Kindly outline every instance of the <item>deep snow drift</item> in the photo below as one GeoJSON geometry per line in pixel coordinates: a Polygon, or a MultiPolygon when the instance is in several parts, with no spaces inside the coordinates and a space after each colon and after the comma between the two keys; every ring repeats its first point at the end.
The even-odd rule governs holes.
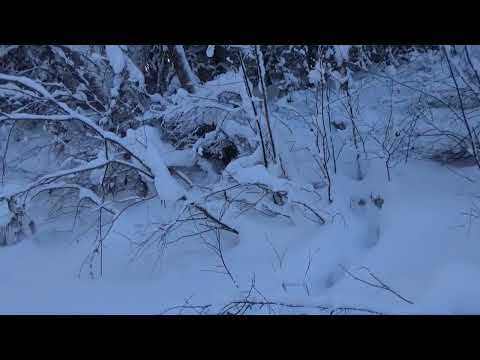
{"type": "MultiPolygon", "coordinates": [[[[453,167],[426,160],[397,161],[391,172],[391,182],[387,178],[384,160],[379,154],[362,160],[363,179],[358,181],[352,172],[354,155],[347,148],[339,159],[337,173],[332,175],[332,204],[328,204],[324,187],[315,188],[320,176],[313,166],[310,153],[306,149],[313,138],[305,121],[314,106],[311,92],[297,92],[272,104],[275,138],[287,168],[288,180],[273,175],[254,162],[255,155],[232,162],[226,169],[235,180],[243,183],[259,181],[279,190],[286,189],[299,200],[321,209],[327,223],[312,222],[298,210],[291,213],[290,220],[283,216],[267,217],[256,212],[232,213],[224,220],[240,232],[239,238],[226,236],[222,241],[224,260],[230,272],[226,274],[219,258],[200,236],[183,239],[164,248],[152,247],[138,255],[131,243],[149,236],[156,226],[172,215],[176,199],[185,194],[193,199],[199,194],[189,194],[162,172],[168,171],[166,165],[191,161],[190,153],[177,151],[161,141],[154,128],[141,128],[129,134],[126,141],[138,135],[149,137],[149,148],[138,147],[138,154],[151,163],[157,162],[159,197],[141,203],[126,210],[104,243],[102,278],[91,279],[83,271],[82,266],[95,236],[88,233],[80,239],[71,232],[71,218],[40,224],[36,235],[13,246],[0,248],[0,313],[53,314],[142,314],[215,312],[229,302],[244,299],[255,284],[253,299],[272,305],[252,307],[248,312],[253,314],[328,313],[331,309],[350,308],[349,313],[375,312],[388,314],[463,313],[480,313],[480,287],[476,284],[480,274],[480,244],[477,237],[480,225],[469,213],[478,190],[479,172],[475,167],[453,167]],[[383,206],[376,206],[371,199],[378,196],[384,199],[383,206]]],[[[359,108],[363,124],[375,125],[389,114],[391,81],[368,76],[359,87],[359,108]]],[[[403,118],[412,92],[398,85],[395,89],[394,117],[403,118]]],[[[229,74],[205,85],[202,95],[211,96],[211,91],[220,91],[221,84],[241,83],[239,75],[229,74]]],[[[11,170],[1,192],[29,182],[25,174],[11,170]]],[[[248,129],[225,123],[225,131],[248,133],[248,129]]],[[[25,166],[45,166],[49,159],[38,154],[42,160],[32,160],[25,166]]],[[[219,178],[202,178],[203,184],[220,188],[219,178]]],[[[342,106],[333,107],[333,115],[341,118],[342,106]]],[[[177,101],[179,107],[188,95],[180,93],[177,101]]],[[[367,148],[374,149],[375,141],[369,140],[367,148]]],[[[419,76],[414,68],[409,76],[419,76]]]]}

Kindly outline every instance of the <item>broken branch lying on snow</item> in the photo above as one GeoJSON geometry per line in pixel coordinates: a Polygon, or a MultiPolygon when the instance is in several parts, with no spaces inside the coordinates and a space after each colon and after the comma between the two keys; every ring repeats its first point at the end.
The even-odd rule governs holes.
{"type": "Polygon", "coordinates": [[[351,273],[348,269],[342,265],[340,265],[343,271],[353,278],[353,279],[361,282],[372,287],[378,288],[386,291],[391,293],[403,301],[409,304],[414,304],[412,301],[407,299],[394,290],[389,286],[382,281],[366,267],[361,267],[360,269],[366,270],[370,276],[371,277],[377,282],[373,283],[366,280],[360,278],[351,273]]]}
{"type": "Polygon", "coordinates": [[[278,312],[280,309],[297,310],[309,310],[318,311],[326,314],[333,315],[347,314],[351,313],[377,315],[386,315],[385,313],[365,308],[350,306],[344,306],[334,307],[326,305],[288,303],[283,301],[273,301],[266,298],[258,289],[255,284],[255,277],[254,277],[247,293],[242,299],[231,301],[222,306],[217,307],[212,304],[200,305],[190,305],[192,304],[170,307],[161,313],[166,314],[174,310],[194,310],[197,314],[226,315],[247,315],[249,312],[253,314],[266,308],[269,314],[274,314],[276,308],[278,312]],[[254,297],[255,292],[261,299],[254,297]]]}

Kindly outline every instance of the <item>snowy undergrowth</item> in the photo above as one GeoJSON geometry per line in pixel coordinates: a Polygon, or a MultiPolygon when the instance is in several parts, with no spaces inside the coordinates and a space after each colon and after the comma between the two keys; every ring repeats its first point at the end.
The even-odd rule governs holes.
{"type": "MultiPolygon", "coordinates": [[[[135,313],[158,314],[170,309],[169,313],[219,312],[229,302],[244,299],[273,304],[249,308],[248,313],[325,313],[344,307],[355,308],[351,313],[363,313],[361,309],[388,314],[407,313],[479,313],[480,294],[475,282],[480,273],[480,245],[476,238],[479,228],[475,220],[465,215],[472,206],[472,195],[476,195],[476,184],[480,179],[477,167],[453,168],[429,161],[412,158],[395,162],[391,170],[391,181],[387,180],[385,161],[371,136],[364,139],[369,159],[362,158],[363,179],[359,182],[354,175],[354,153],[347,145],[339,156],[337,173],[332,175],[332,205],[327,200],[324,180],[312,161],[313,137],[309,122],[314,111],[314,92],[295,92],[271,105],[274,136],[287,176],[279,177],[265,170],[261,165],[259,153],[247,154],[229,164],[223,174],[196,182],[195,173],[189,174],[195,185],[192,189],[185,188],[180,180],[167,175],[167,166],[188,166],[199,160],[194,147],[179,151],[161,139],[158,130],[147,126],[130,132],[124,141],[156,171],[158,196],[125,210],[103,245],[103,277],[93,279],[78,275],[95,238],[88,216],[80,221],[78,232],[70,232],[72,219],[42,224],[33,239],[0,249],[0,313],[135,313]],[[146,239],[162,224],[172,221],[186,203],[203,201],[208,194],[233,185],[260,182],[275,191],[284,190],[290,194],[287,203],[280,207],[266,200],[262,203],[271,211],[278,211],[277,216],[268,216],[261,205],[244,212],[234,206],[226,212],[223,221],[240,233],[239,237],[228,234],[222,237],[224,264],[200,236],[186,238],[165,247],[159,241],[140,253],[134,243],[146,239]],[[322,224],[295,201],[310,206],[326,221],[322,224]],[[376,206],[373,200],[379,196],[384,200],[382,206],[376,206]],[[183,194],[188,201],[175,202],[183,194]],[[161,156],[152,156],[151,149],[161,156]],[[298,305],[289,308],[280,304],[298,305]]],[[[358,84],[358,107],[365,133],[388,116],[391,106],[395,119],[404,119],[415,92],[400,86],[396,87],[393,106],[390,94],[391,84],[388,79],[368,76],[358,84]]],[[[230,74],[206,85],[197,97],[216,97],[221,90],[239,90],[241,79],[230,74]]],[[[181,92],[165,112],[174,112],[188,101],[191,108],[196,100],[181,92]]],[[[333,118],[346,122],[341,96],[336,96],[332,104],[333,118]]],[[[229,133],[252,131],[247,126],[228,121],[220,125],[229,133]]],[[[216,215],[225,204],[220,197],[203,203],[216,215]]],[[[348,140],[351,129],[335,131],[337,149],[348,140]]],[[[9,186],[14,185],[15,176],[9,171],[9,186]]]]}

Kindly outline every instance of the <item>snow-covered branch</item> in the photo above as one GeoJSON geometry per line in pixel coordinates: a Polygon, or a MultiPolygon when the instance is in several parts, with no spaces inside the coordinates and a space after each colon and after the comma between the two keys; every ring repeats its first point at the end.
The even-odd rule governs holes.
{"type": "Polygon", "coordinates": [[[126,151],[142,165],[147,170],[143,173],[148,173],[149,177],[153,178],[154,176],[151,170],[135,152],[122,143],[121,139],[115,135],[104,130],[88,117],[77,112],[72,109],[66,104],[53,97],[43,85],[29,78],[21,76],[14,76],[0,73],[0,80],[11,81],[19,83],[37,92],[45,98],[57,106],[65,114],[45,115],[14,113],[10,114],[4,113],[0,113],[4,117],[0,117],[0,121],[9,119],[14,120],[28,120],[51,121],[64,121],[75,120],[79,121],[103,139],[117,145],[126,151]]]}

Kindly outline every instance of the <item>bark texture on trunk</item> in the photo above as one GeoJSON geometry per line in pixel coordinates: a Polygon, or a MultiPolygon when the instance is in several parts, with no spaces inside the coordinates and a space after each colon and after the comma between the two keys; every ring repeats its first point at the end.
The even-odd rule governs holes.
{"type": "Polygon", "coordinates": [[[182,45],[169,45],[168,48],[178,77],[180,82],[181,86],[190,93],[195,93],[195,79],[191,68],[188,62],[184,49],[182,45]]]}

